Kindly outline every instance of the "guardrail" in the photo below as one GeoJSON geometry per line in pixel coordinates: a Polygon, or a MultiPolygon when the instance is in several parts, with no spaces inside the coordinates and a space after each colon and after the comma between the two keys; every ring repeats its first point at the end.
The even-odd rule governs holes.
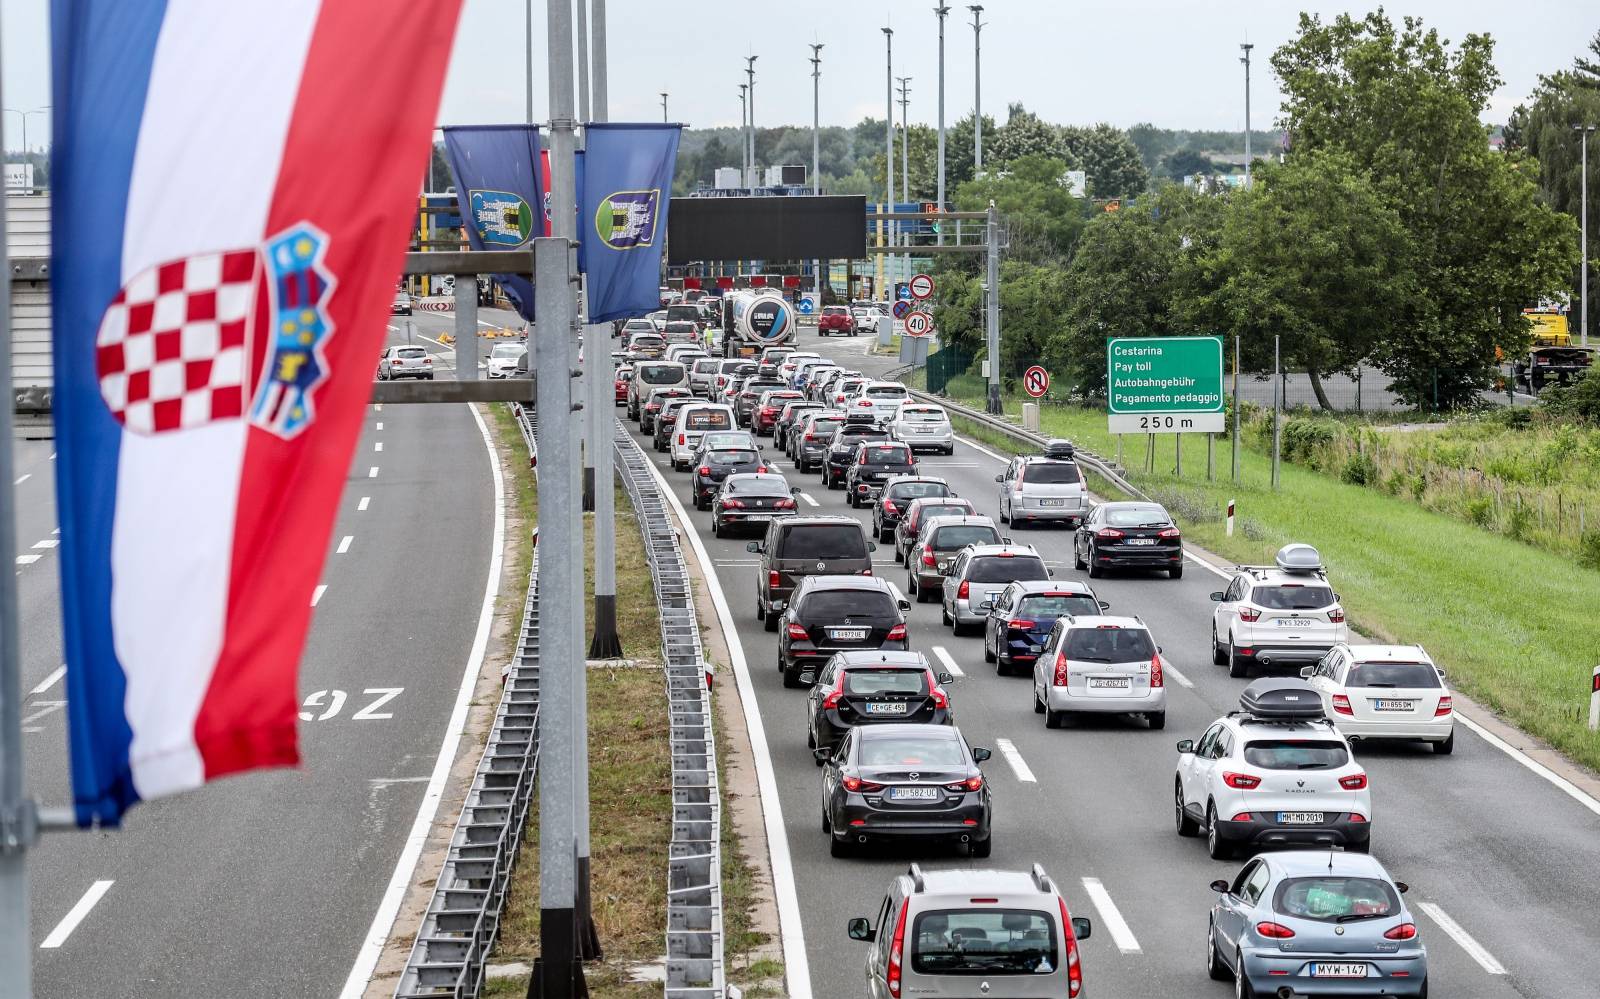
{"type": "Polygon", "coordinates": [[[619,421],[613,431],[618,470],[639,518],[660,615],[670,716],[669,728],[672,762],[673,822],[668,864],[666,999],[721,999],[726,992],[720,854],[722,816],[708,679],[686,564],[666,502],[645,454],[619,421]]]}
{"type": "MultiPolygon", "coordinates": [[[[396,991],[397,999],[433,997],[475,998],[482,992],[486,963],[497,938],[506,895],[522,840],[536,775],[538,759],[539,659],[538,551],[535,545],[518,649],[506,677],[500,705],[452,837],[447,855],[396,991]]],[[[532,456],[534,427],[532,410],[520,411],[519,426],[532,456]]]]}

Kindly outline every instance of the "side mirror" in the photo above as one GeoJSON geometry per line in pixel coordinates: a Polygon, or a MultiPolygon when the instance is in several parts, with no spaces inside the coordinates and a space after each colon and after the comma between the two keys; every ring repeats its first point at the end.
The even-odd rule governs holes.
{"type": "Polygon", "coordinates": [[[1004,481],[1003,475],[997,475],[993,477],[995,482],[1000,483],[1004,481]]]}
{"type": "Polygon", "coordinates": [[[937,674],[936,680],[942,685],[952,683],[955,678],[950,672],[941,672],[937,674]]]}
{"type": "Polygon", "coordinates": [[[1442,669],[1436,667],[1436,671],[1440,679],[1443,680],[1447,678],[1447,673],[1442,669]]]}
{"type": "Polygon", "coordinates": [[[850,939],[865,942],[874,941],[875,935],[868,920],[864,917],[857,917],[849,920],[847,926],[847,932],[850,939]]]}
{"type": "Polygon", "coordinates": [[[1342,602],[1342,599],[1339,593],[1335,592],[1334,595],[1336,602],[1342,602]]]}
{"type": "Polygon", "coordinates": [[[799,496],[802,491],[800,487],[796,486],[791,486],[790,491],[791,495],[799,496]]]}
{"type": "Polygon", "coordinates": [[[1305,679],[1309,679],[1313,677],[1316,671],[1316,667],[1311,666],[1300,668],[1299,675],[1305,679]]]}
{"type": "Polygon", "coordinates": [[[1211,881],[1209,887],[1215,892],[1226,894],[1229,890],[1230,886],[1228,881],[1223,879],[1211,881]]]}
{"type": "Polygon", "coordinates": [[[817,673],[815,671],[807,670],[800,673],[798,678],[801,683],[805,685],[810,685],[815,683],[817,673]]]}
{"type": "Polygon", "coordinates": [[[1007,545],[1012,544],[1012,539],[1008,536],[1003,536],[1001,539],[1001,543],[1007,545]]]}
{"type": "Polygon", "coordinates": [[[985,748],[973,748],[972,755],[975,762],[981,763],[990,759],[992,755],[989,749],[985,748]]]}
{"type": "Polygon", "coordinates": [[[1192,754],[1195,750],[1195,745],[1193,740],[1180,740],[1176,745],[1177,751],[1181,754],[1192,754]]]}
{"type": "Polygon", "coordinates": [[[1103,611],[1109,609],[1110,605],[1109,601],[1100,600],[1098,602],[1099,608],[1103,611]]]}
{"type": "Polygon", "coordinates": [[[1051,577],[1053,578],[1055,574],[1054,570],[1047,568],[1047,576],[1051,577]]]}
{"type": "Polygon", "coordinates": [[[831,758],[832,752],[829,748],[821,747],[813,750],[813,756],[817,761],[825,763],[831,758]]]}
{"type": "Polygon", "coordinates": [[[1222,602],[1224,598],[1224,591],[1214,591],[1209,594],[1209,599],[1214,602],[1222,602]]]}
{"type": "Polygon", "coordinates": [[[1401,881],[1396,881],[1395,884],[1396,889],[1402,894],[1406,894],[1409,890],[1409,884],[1401,881]]]}
{"type": "Polygon", "coordinates": [[[874,542],[868,541],[867,546],[869,552],[876,552],[878,545],[874,542]]]}
{"type": "Polygon", "coordinates": [[[762,553],[764,549],[763,543],[759,541],[752,541],[747,543],[746,550],[753,553],[762,553]]]}
{"type": "Polygon", "coordinates": [[[1072,917],[1071,921],[1073,933],[1075,937],[1079,942],[1090,938],[1092,928],[1090,920],[1086,917],[1072,917]]]}
{"type": "Polygon", "coordinates": [[[1159,654],[1163,652],[1163,647],[1158,645],[1156,648],[1157,653],[1159,654]]]}
{"type": "Polygon", "coordinates": [[[897,600],[897,605],[900,610],[905,611],[909,611],[911,608],[911,602],[906,599],[902,598],[897,600]]]}
{"type": "Polygon", "coordinates": [[[992,596],[984,599],[978,606],[978,610],[988,611],[993,609],[994,604],[994,600],[992,596]]]}

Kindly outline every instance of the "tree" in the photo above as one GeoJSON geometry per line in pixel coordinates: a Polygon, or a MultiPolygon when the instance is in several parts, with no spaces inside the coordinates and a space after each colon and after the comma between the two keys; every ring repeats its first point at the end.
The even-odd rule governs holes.
{"type": "Polygon", "coordinates": [[[1066,152],[1059,130],[1017,102],[1008,106],[1009,116],[1007,122],[994,131],[992,143],[986,133],[984,146],[985,162],[991,168],[1002,168],[1014,161],[1026,156],[1041,156],[1065,161],[1077,169],[1076,159],[1066,152]]]}
{"type": "Polygon", "coordinates": [[[1588,44],[1588,51],[1594,55],[1595,59],[1587,59],[1581,56],[1574,61],[1574,81],[1579,87],[1593,91],[1600,91],[1600,31],[1597,31],[1588,44]]]}
{"type": "Polygon", "coordinates": [[[1148,185],[1149,174],[1140,157],[1138,149],[1123,131],[1104,122],[1091,127],[1062,126],[1059,131],[1061,145],[1066,154],[1063,158],[1069,162],[1075,162],[1086,172],[1090,196],[1099,198],[1129,197],[1142,193],[1148,185]]]}
{"type": "Polygon", "coordinates": [[[1003,177],[998,172],[959,185],[952,200],[958,211],[982,211],[992,200],[1010,228],[1009,258],[1041,263],[1061,264],[1066,261],[1084,224],[1084,204],[1072,195],[1062,180],[1068,166],[1059,160],[1033,154],[1011,162],[1003,177]]]}
{"type": "Polygon", "coordinates": [[[1213,161],[1203,153],[1191,148],[1187,148],[1167,154],[1162,163],[1162,169],[1165,175],[1176,181],[1192,175],[1208,175],[1216,173],[1216,167],[1213,161]]]}

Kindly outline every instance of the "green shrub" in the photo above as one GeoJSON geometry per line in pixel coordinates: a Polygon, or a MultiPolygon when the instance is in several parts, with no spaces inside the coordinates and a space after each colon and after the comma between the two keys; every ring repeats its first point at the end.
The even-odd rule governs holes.
{"type": "Polygon", "coordinates": [[[1485,496],[1481,496],[1468,500],[1465,510],[1469,521],[1480,528],[1491,528],[1494,522],[1494,507],[1492,498],[1485,496]]]}
{"type": "Polygon", "coordinates": [[[1505,532],[1509,537],[1519,540],[1526,538],[1532,525],[1532,514],[1530,509],[1517,503],[1508,505],[1505,532]]]}
{"type": "Polygon", "coordinates": [[[1282,455],[1285,460],[1303,464],[1312,464],[1317,451],[1332,444],[1341,432],[1338,424],[1330,420],[1296,416],[1285,421],[1282,428],[1282,455]]]}
{"type": "Polygon", "coordinates": [[[1594,569],[1600,569],[1600,531],[1590,530],[1584,532],[1579,541],[1577,559],[1579,564],[1584,567],[1594,569]]]}
{"type": "Polygon", "coordinates": [[[1377,479],[1377,469],[1372,459],[1364,453],[1358,453],[1347,457],[1340,473],[1340,480],[1348,484],[1365,485],[1375,483],[1377,479]]]}

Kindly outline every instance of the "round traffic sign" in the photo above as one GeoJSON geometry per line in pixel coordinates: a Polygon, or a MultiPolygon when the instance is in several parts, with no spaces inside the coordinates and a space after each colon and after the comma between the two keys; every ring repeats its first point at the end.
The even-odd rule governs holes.
{"type": "Polygon", "coordinates": [[[917,274],[909,281],[909,289],[913,297],[919,300],[926,300],[934,294],[935,288],[935,281],[928,274],[917,274]]]}
{"type": "Polygon", "coordinates": [[[1040,398],[1048,392],[1050,384],[1050,374],[1043,368],[1037,365],[1029,367],[1024,373],[1023,380],[1023,386],[1026,393],[1033,398],[1040,398]]]}
{"type": "Polygon", "coordinates": [[[898,300],[892,305],[892,311],[895,319],[905,319],[907,315],[912,310],[912,306],[910,302],[905,300],[898,300]]]}
{"type": "Polygon", "coordinates": [[[797,308],[802,315],[810,315],[815,311],[816,303],[816,296],[809,294],[798,295],[797,308]]]}
{"type": "Polygon", "coordinates": [[[925,312],[916,311],[907,315],[905,319],[905,333],[910,336],[917,337],[925,336],[933,331],[933,320],[931,315],[925,312]]]}

